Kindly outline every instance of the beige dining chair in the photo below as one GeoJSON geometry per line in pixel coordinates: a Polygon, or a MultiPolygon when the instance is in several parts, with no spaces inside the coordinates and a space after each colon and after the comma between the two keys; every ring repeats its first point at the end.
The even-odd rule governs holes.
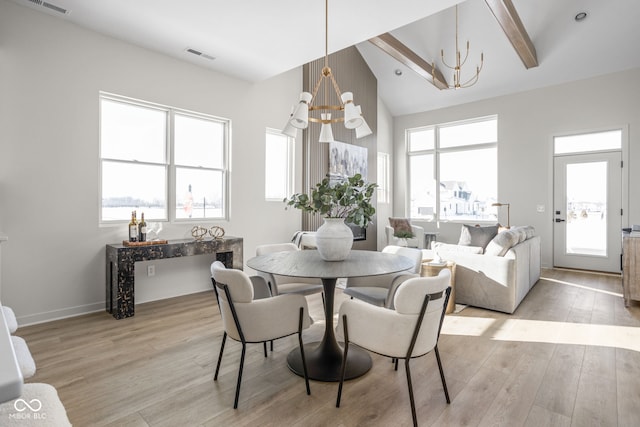
{"type": "MultiPolygon", "coordinates": [[[[258,272],[258,275],[265,278],[270,288],[273,295],[290,294],[309,295],[322,292],[323,288],[321,280],[316,278],[307,278],[284,276],[268,273],[258,272]]],[[[277,244],[267,244],[261,245],[256,248],[256,255],[259,256],[279,252],[299,251],[300,250],[294,243],[281,243],[277,244]]]]}
{"type": "Polygon", "coordinates": [[[398,287],[405,281],[412,278],[418,277],[420,273],[422,258],[422,251],[418,249],[390,245],[385,247],[382,251],[384,253],[391,253],[407,257],[413,261],[413,266],[411,269],[397,273],[375,276],[357,277],[349,278],[346,283],[344,293],[352,298],[356,298],[374,305],[389,308],[393,308],[394,295],[398,287]]]}
{"type": "Polygon", "coordinates": [[[432,351],[435,353],[446,401],[450,402],[443,369],[437,345],[450,293],[450,273],[448,269],[443,269],[438,276],[413,278],[400,285],[394,297],[394,310],[379,307],[356,300],[348,300],[342,303],[339,312],[338,324],[336,328],[336,339],[344,341],[344,353],[336,405],[340,407],[347,357],[350,345],[354,345],[367,350],[397,360],[402,358],[405,362],[405,369],[414,426],[417,426],[417,420],[410,368],[411,359],[423,356],[432,351]]]}
{"type": "Polygon", "coordinates": [[[253,287],[249,276],[241,270],[227,269],[220,263],[213,266],[213,276],[218,294],[218,302],[222,318],[224,330],[220,351],[213,381],[217,381],[227,336],[236,341],[241,342],[242,346],[234,403],[234,410],[238,405],[239,396],[247,343],[264,343],[268,341],[286,337],[297,333],[304,371],[304,375],[307,394],[310,394],[310,390],[303,344],[302,339],[302,330],[308,328],[312,322],[309,314],[306,298],[301,295],[282,295],[261,299],[254,299],[253,287]]]}

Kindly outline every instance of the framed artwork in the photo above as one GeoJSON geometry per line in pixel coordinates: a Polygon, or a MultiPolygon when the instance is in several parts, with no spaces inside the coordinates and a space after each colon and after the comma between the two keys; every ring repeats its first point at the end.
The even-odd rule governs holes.
{"type": "MultiPolygon", "coordinates": [[[[359,173],[366,179],[368,175],[367,164],[367,158],[368,152],[368,148],[336,141],[329,143],[329,153],[330,157],[329,164],[329,176],[331,181],[340,181],[359,173]]],[[[347,224],[352,230],[354,237],[354,241],[366,240],[366,228],[360,227],[354,224],[347,224]]]]}
{"type": "Polygon", "coordinates": [[[367,162],[367,148],[336,141],[329,143],[329,175],[331,180],[341,180],[359,173],[366,179],[368,175],[367,162]]]}

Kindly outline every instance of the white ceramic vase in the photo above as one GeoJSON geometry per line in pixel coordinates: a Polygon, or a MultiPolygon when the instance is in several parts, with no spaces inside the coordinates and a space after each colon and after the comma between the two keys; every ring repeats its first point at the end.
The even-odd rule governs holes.
{"type": "Polygon", "coordinates": [[[351,230],[345,223],[344,218],[324,218],[324,224],[319,227],[315,234],[317,248],[321,258],[327,261],[341,261],[347,258],[353,245],[353,234],[351,230]]]}

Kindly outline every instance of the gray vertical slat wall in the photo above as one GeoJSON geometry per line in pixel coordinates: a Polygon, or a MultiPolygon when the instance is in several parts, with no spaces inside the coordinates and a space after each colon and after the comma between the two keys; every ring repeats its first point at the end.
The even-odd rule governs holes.
{"type": "MultiPolygon", "coordinates": [[[[376,182],[377,176],[377,80],[356,48],[350,47],[329,55],[329,65],[341,92],[353,92],[355,105],[360,105],[364,116],[373,133],[366,137],[356,139],[354,130],[347,130],[342,122],[332,124],[334,140],[360,146],[366,147],[368,155],[368,182],[376,182]]],[[[317,123],[310,123],[309,127],[303,131],[303,191],[307,191],[312,188],[325,177],[329,169],[329,144],[318,142],[321,125],[317,123]]],[[[311,91],[319,78],[324,64],[324,57],[303,66],[303,88],[307,91],[311,91]]],[[[365,249],[376,250],[377,235],[376,228],[372,223],[367,229],[366,240],[354,242],[354,249],[365,249]]],[[[303,214],[302,225],[302,230],[315,231],[324,222],[320,216],[303,214]]],[[[320,103],[314,101],[314,105],[325,105],[325,92],[331,105],[339,105],[339,101],[333,89],[329,83],[326,93],[322,85],[318,94],[320,103]]],[[[342,116],[342,112],[335,112],[332,117],[342,116]]],[[[374,207],[376,202],[374,197],[374,207]]]]}

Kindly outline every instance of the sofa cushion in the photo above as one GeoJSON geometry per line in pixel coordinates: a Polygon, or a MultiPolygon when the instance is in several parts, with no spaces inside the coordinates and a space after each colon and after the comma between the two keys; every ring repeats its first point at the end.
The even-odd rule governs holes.
{"type": "Polygon", "coordinates": [[[512,247],[519,243],[519,233],[514,230],[508,229],[499,233],[491,240],[487,246],[484,251],[485,255],[504,256],[508,251],[512,247]]]}
{"type": "Polygon", "coordinates": [[[394,230],[394,236],[405,236],[409,234],[413,237],[413,233],[410,221],[406,218],[395,218],[389,217],[389,221],[390,225],[394,230]]]}
{"type": "Polygon", "coordinates": [[[524,226],[520,226],[518,227],[513,228],[513,230],[516,234],[518,237],[518,243],[520,243],[524,242],[527,238],[527,233],[524,226]]]}
{"type": "Polygon", "coordinates": [[[498,225],[481,227],[479,226],[474,226],[463,224],[461,230],[461,232],[458,244],[465,246],[478,246],[483,248],[483,251],[488,244],[498,233],[498,225]]]}
{"type": "Polygon", "coordinates": [[[483,254],[483,248],[476,246],[463,246],[455,244],[449,244],[441,242],[433,242],[432,248],[442,257],[444,253],[451,252],[457,253],[478,254],[483,254]]]}

